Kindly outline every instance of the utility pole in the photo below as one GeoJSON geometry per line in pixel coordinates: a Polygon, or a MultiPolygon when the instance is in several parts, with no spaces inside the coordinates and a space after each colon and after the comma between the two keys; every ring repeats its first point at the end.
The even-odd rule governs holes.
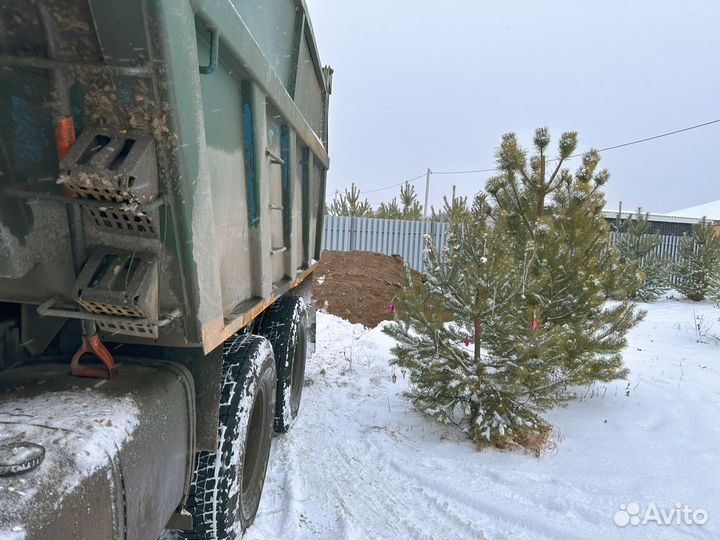
{"type": "Polygon", "coordinates": [[[424,219],[427,219],[428,210],[428,206],[429,190],[431,170],[428,168],[426,173],[426,177],[425,200],[425,205],[424,203],[423,211],[424,219]]]}

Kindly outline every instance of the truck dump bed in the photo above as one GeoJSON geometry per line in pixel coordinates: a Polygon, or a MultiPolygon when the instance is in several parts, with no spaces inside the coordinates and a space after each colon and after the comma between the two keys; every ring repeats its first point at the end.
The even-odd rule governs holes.
{"type": "Polygon", "coordinates": [[[31,305],[30,322],[35,311],[60,323],[69,317],[95,320],[105,340],[174,346],[201,346],[209,352],[253,319],[277,297],[307,278],[319,257],[327,167],[327,116],[332,70],[321,66],[303,0],[74,0],[8,0],[0,8],[0,301],[31,305]]]}

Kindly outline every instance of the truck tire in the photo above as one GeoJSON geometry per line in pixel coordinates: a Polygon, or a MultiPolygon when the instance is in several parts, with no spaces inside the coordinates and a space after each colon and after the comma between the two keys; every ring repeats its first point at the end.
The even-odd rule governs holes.
{"type": "Polygon", "coordinates": [[[180,531],[180,537],[191,540],[215,540],[238,539],[255,518],[264,483],[269,454],[275,406],[276,372],[272,348],[268,340],[259,336],[245,334],[230,339],[224,344],[222,374],[223,380],[219,414],[218,452],[199,452],[188,499],[184,508],[193,516],[193,530],[180,531]]]}
{"type": "Polygon", "coordinates": [[[267,338],[272,345],[276,363],[277,377],[277,394],[275,420],[274,426],[277,433],[284,433],[289,430],[298,414],[302,394],[308,345],[308,319],[306,306],[303,298],[288,295],[282,297],[266,310],[258,324],[257,333],[267,338]]]}

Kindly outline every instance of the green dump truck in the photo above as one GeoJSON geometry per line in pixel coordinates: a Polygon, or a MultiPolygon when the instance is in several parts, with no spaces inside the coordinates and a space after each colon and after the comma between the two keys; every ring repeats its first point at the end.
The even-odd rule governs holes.
{"type": "Polygon", "coordinates": [[[306,358],[314,345],[314,312],[310,298],[312,274],[320,254],[328,152],[328,104],[333,70],[321,65],[304,0],[6,0],[0,4],[0,538],[157,538],[165,529],[178,530],[181,538],[238,538],[255,517],[267,468],[284,466],[268,462],[272,434],[286,432],[299,412],[306,358]]]}

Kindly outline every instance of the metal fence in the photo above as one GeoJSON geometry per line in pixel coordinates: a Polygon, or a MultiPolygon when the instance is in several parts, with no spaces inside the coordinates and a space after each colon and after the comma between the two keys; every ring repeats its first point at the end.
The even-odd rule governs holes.
{"type": "Polygon", "coordinates": [[[334,251],[349,251],[353,250],[370,251],[390,255],[399,254],[413,269],[424,272],[423,254],[425,235],[430,235],[436,247],[440,250],[445,244],[446,223],[426,221],[393,220],[374,218],[362,218],[338,216],[325,216],[324,223],[323,249],[334,251]]]}
{"type": "MultiPolygon", "coordinates": [[[[659,235],[660,242],[655,250],[655,255],[669,260],[674,262],[678,260],[679,255],[678,254],[679,246],[683,236],[679,235],[659,235]]],[[[617,243],[625,233],[619,233],[611,230],[610,235],[610,243],[617,243]]]]}
{"type": "MultiPolygon", "coordinates": [[[[435,246],[440,250],[445,244],[445,236],[447,229],[447,223],[424,221],[392,220],[373,218],[361,218],[338,216],[325,216],[324,223],[323,249],[334,251],[348,251],[355,250],[376,252],[390,255],[399,254],[414,270],[424,271],[423,251],[424,247],[423,237],[428,233],[432,238],[435,246]]],[[[656,254],[672,261],[677,261],[679,244],[682,236],[672,235],[660,235],[660,243],[656,249],[656,254]]],[[[610,242],[617,242],[622,233],[610,232],[610,242]]]]}

